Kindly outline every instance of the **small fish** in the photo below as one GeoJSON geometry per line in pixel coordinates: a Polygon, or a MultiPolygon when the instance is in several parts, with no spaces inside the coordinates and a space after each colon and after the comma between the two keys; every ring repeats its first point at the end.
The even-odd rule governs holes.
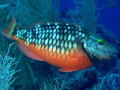
{"type": "Polygon", "coordinates": [[[75,24],[60,22],[49,22],[35,23],[24,29],[20,29],[17,25],[13,16],[12,14],[11,20],[9,25],[6,29],[1,31],[3,35],[16,41],[18,41],[16,43],[18,47],[26,56],[35,60],[44,61],[50,64],[55,66],[60,67],[59,71],[64,72],[68,72],[90,68],[93,64],[94,63],[100,63],[102,62],[111,60],[116,58],[116,54],[118,54],[118,50],[103,39],[94,33],[93,33],[79,25],[75,24]]]}

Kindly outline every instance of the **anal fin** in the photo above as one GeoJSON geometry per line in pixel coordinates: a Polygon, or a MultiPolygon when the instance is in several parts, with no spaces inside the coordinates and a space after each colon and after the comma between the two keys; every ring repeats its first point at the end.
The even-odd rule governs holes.
{"type": "Polygon", "coordinates": [[[27,49],[24,45],[18,42],[16,42],[16,44],[20,50],[22,52],[28,57],[35,60],[44,61],[42,59],[36,56],[28,50],[27,49]]]}

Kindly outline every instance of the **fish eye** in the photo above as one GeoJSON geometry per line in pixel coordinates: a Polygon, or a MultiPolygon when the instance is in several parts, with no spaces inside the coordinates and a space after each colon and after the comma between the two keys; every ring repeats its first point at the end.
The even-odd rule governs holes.
{"type": "Polygon", "coordinates": [[[104,44],[104,40],[103,39],[99,39],[98,42],[99,45],[103,45],[104,44]]]}

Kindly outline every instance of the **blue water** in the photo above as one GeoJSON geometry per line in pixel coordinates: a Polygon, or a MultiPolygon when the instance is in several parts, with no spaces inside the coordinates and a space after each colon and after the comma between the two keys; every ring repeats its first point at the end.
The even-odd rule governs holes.
{"type": "MultiPolygon", "coordinates": [[[[119,37],[119,41],[120,39],[120,0],[119,0],[118,5],[114,7],[108,7],[100,11],[99,22],[100,23],[106,26],[109,30],[113,31],[114,34],[118,37],[119,37]]],[[[67,6],[71,8],[69,9],[72,9],[76,6],[73,2],[73,0],[60,0],[61,5],[60,3],[60,9],[63,10],[65,10],[63,9],[67,6]]]]}
{"type": "MultiPolygon", "coordinates": [[[[93,65],[93,67],[89,69],[81,70],[74,72],[70,73],[66,73],[58,72],[58,68],[56,67],[54,67],[44,62],[36,61],[26,57],[24,54],[22,55],[18,49],[19,48],[15,49],[12,48],[16,48],[16,45],[15,47],[11,47],[10,52],[9,50],[10,55],[16,58],[16,61],[21,59],[16,66],[19,67],[15,70],[17,71],[18,70],[17,74],[15,76],[17,75],[17,78],[13,84],[14,85],[10,85],[13,87],[13,90],[47,90],[45,89],[39,89],[42,88],[48,84],[48,88],[51,86],[53,88],[55,84],[58,88],[61,87],[64,82],[67,88],[67,85],[71,87],[68,89],[58,89],[61,90],[95,90],[94,87],[95,86],[99,85],[99,82],[103,88],[98,90],[120,90],[119,88],[120,86],[120,80],[119,82],[120,76],[120,59],[111,61],[107,63],[103,64],[97,64],[93,65]],[[101,83],[102,81],[104,82],[103,85],[103,87],[101,83]],[[58,81],[60,84],[58,84],[56,80],[58,80],[58,81]],[[24,88],[25,89],[20,89],[20,88],[24,88]],[[68,85],[67,83],[68,81],[68,85]]],[[[119,39],[120,41],[120,0],[119,0],[118,5],[117,7],[108,7],[102,10],[101,10],[99,19],[98,20],[98,24],[100,24],[104,25],[107,29],[108,30],[112,31],[119,39]]],[[[60,11],[63,11],[68,12],[69,10],[65,10],[65,7],[69,7],[71,11],[72,8],[73,10],[76,6],[73,2],[73,0],[60,0],[60,11]]],[[[115,43],[111,41],[110,43],[115,44],[116,47],[120,52],[120,48],[118,48],[120,45],[120,44],[116,44],[115,43]]],[[[1,46],[1,47],[5,46],[8,49],[7,45],[6,45],[1,46]]],[[[18,0],[10,0],[13,1],[20,1],[18,0]]],[[[8,44],[5,40],[5,43],[3,44],[8,44]]],[[[46,89],[49,90],[54,90],[52,89],[46,89]]],[[[60,19],[62,18],[58,16],[60,19]]],[[[9,41],[7,42],[11,42],[13,41],[9,41]]],[[[16,13],[15,11],[14,15],[16,13]]],[[[68,17],[63,17],[66,18],[68,17]]],[[[108,38],[110,37],[105,37],[108,38]]],[[[4,39],[7,40],[9,39],[4,39]]],[[[1,57],[1,52],[0,55],[1,57]]],[[[19,0],[21,1],[23,0],[19,0]]]]}
{"type": "Polygon", "coordinates": [[[119,6],[118,7],[110,8],[111,7],[103,9],[100,13],[100,22],[105,25],[106,25],[106,27],[114,32],[119,38],[120,40],[120,0],[119,2],[119,6]]]}

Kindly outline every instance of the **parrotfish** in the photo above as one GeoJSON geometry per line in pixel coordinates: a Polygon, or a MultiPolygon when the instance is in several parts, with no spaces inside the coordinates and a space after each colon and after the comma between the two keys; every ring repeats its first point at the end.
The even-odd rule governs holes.
{"type": "Polygon", "coordinates": [[[14,16],[12,15],[9,26],[4,30],[1,30],[2,34],[9,38],[10,38],[16,41],[16,44],[21,51],[28,57],[35,60],[44,61],[50,64],[55,66],[60,67],[59,71],[64,72],[69,72],[89,68],[93,66],[93,63],[102,63],[116,58],[117,57],[116,54],[118,54],[118,50],[117,49],[102,38],[94,33],[91,32],[85,28],[79,25],[70,23],[60,22],[41,22],[35,23],[31,25],[26,28],[22,29],[18,27],[16,22],[14,16]]]}

